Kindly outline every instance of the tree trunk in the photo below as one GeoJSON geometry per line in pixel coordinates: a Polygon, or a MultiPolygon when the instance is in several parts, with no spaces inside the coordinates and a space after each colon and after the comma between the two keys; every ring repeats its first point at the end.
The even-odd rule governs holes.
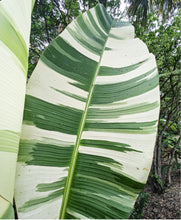
{"type": "Polygon", "coordinates": [[[171,158],[170,158],[168,170],[166,180],[166,184],[167,186],[171,184],[171,170],[174,158],[174,157],[176,150],[180,143],[181,139],[181,133],[180,136],[178,140],[173,149],[171,158]]]}
{"type": "Polygon", "coordinates": [[[169,111],[168,117],[166,123],[160,133],[157,140],[157,144],[155,148],[154,157],[154,171],[155,175],[159,177],[160,179],[162,178],[161,171],[161,146],[164,133],[168,127],[170,121],[177,111],[178,111],[179,107],[177,106],[173,111],[172,109],[170,113],[169,111]]]}

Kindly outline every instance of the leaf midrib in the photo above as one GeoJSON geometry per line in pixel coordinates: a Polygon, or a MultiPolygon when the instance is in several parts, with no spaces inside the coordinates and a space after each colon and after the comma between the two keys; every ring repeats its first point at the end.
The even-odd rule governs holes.
{"type": "Polygon", "coordinates": [[[99,73],[100,65],[103,55],[106,45],[107,41],[109,37],[110,31],[112,27],[113,23],[114,20],[112,18],[112,23],[111,23],[109,32],[108,33],[107,38],[103,47],[102,52],[100,56],[99,62],[98,62],[94,77],[93,78],[86,103],[86,104],[78,129],[76,142],[72,153],[69,169],[68,174],[65,185],[61,208],[60,212],[59,219],[64,219],[65,217],[68,201],[72,183],[73,178],[77,160],[80,143],[86,119],[88,110],[91,100],[95,85],[95,83],[98,73],[99,73]]]}

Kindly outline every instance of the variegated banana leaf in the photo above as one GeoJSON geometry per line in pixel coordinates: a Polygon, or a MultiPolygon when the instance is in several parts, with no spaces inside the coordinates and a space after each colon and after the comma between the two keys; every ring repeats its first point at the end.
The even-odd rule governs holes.
{"type": "Polygon", "coordinates": [[[13,207],[12,207],[14,191],[15,173],[17,157],[23,114],[25,94],[26,80],[28,61],[29,38],[31,22],[31,13],[34,0],[4,0],[0,2],[0,218],[13,218],[14,214],[13,207]]]}
{"type": "Polygon", "coordinates": [[[94,8],[81,15],[66,28],[47,48],[41,58],[28,84],[26,97],[24,118],[20,147],[15,195],[19,218],[56,218],[78,218],[113,219],[128,218],[138,195],[145,185],[150,169],[156,135],[159,110],[159,96],[158,75],[154,56],[148,52],[146,45],[138,39],[134,39],[134,27],[125,22],[119,22],[114,20],[108,15],[103,6],[99,4],[94,8]]]}

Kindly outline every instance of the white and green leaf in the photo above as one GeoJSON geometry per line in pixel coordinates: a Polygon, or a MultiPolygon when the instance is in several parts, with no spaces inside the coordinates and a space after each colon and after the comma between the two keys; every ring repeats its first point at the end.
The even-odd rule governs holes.
{"type": "Polygon", "coordinates": [[[0,124],[0,218],[13,218],[14,213],[12,205],[13,201],[16,163],[22,122],[25,96],[26,78],[28,62],[29,38],[31,22],[31,13],[34,0],[30,0],[26,1],[22,0],[6,0],[0,2],[0,104],[0,117],[1,115],[0,124]]]}
{"type": "Polygon", "coordinates": [[[153,151],[156,135],[159,110],[159,98],[158,75],[154,56],[148,52],[146,45],[138,39],[134,39],[134,28],[126,22],[115,21],[108,15],[103,6],[99,4],[94,8],[81,15],[66,28],[46,49],[29,81],[27,89],[23,126],[21,138],[15,195],[19,218],[52,218],[80,218],[113,219],[128,218],[137,197],[146,182],[152,162],[153,151]]]}

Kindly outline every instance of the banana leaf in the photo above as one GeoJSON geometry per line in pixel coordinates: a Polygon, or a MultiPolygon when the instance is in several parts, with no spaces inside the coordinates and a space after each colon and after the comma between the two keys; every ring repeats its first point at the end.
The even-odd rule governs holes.
{"type": "Polygon", "coordinates": [[[0,2],[0,104],[0,175],[0,218],[14,218],[13,201],[16,165],[19,143],[23,114],[25,94],[26,80],[28,61],[29,38],[31,22],[31,13],[34,1],[30,0],[26,1],[22,0],[5,0],[0,2]]]}
{"type": "Polygon", "coordinates": [[[102,5],[98,5],[76,18],[46,49],[40,59],[28,83],[26,94],[24,117],[19,151],[16,180],[15,195],[19,218],[26,219],[42,219],[46,218],[55,219],[73,218],[82,219],[115,219],[128,218],[138,195],[145,185],[151,166],[156,135],[159,111],[159,91],[157,67],[154,56],[150,54],[145,44],[140,39],[134,39],[134,28],[129,23],[113,20],[102,5]]]}

